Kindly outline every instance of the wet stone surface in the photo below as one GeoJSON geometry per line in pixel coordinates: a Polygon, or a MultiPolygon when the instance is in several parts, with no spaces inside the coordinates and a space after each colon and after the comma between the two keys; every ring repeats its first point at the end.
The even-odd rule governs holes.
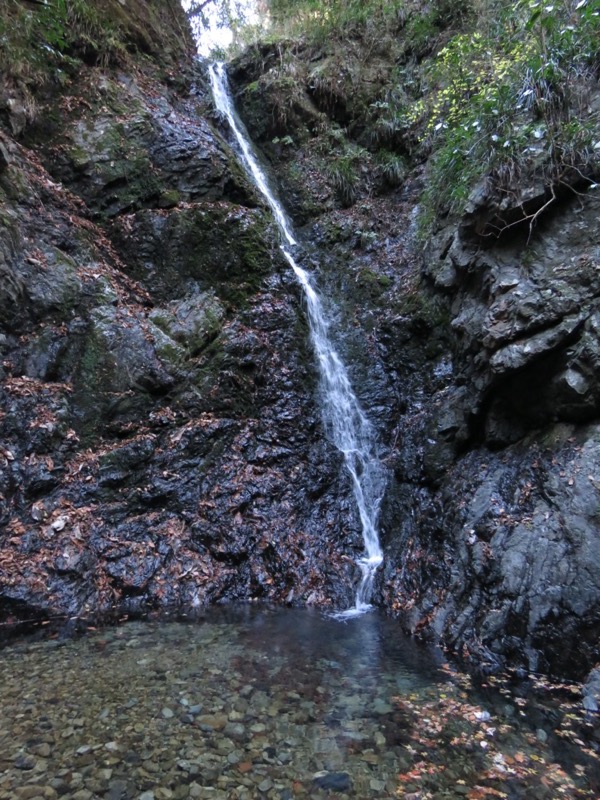
{"type": "Polygon", "coordinates": [[[135,622],[73,640],[19,641],[0,651],[0,800],[95,800],[185,800],[189,798],[221,800],[313,798],[486,798],[594,798],[598,793],[597,759],[592,747],[579,738],[586,719],[578,720],[574,705],[534,704],[504,688],[487,695],[474,693],[467,678],[449,669],[438,652],[421,648],[402,637],[395,623],[374,613],[343,623],[304,610],[213,609],[194,623],[135,622]]]}

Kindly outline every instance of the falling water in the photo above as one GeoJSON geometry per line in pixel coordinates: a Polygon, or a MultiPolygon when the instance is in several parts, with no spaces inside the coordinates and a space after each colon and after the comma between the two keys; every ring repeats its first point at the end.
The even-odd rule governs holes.
{"type": "Polygon", "coordinates": [[[297,243],[294,237],[290,220],[272,190],[253,150],[247,131],[236,113],[228,87],[225,67],[221,62],[209,66],[212,89],[216,107],[227,119],[240,149],[244,166],[272,209],[283,238],[281,249],[304,291],[307,304],[311,338],[319,370],[323,420],[328,434],[335,445],[343,454],[346,466],[351,476],[353,489],[361,521],[365,552],[357,562],[363,575],[356,594],[355,606],[339,615],[345,617],[360,614],[368,609],[374,575],[383,558],[377,532],[378,513],[385,485],[385,472],[376,454],[374,432],[354,393],[344,365],[334,347],[329,335],[329,325],[322,304],[309,275],[297,262],[291,250],[297,243]]]}

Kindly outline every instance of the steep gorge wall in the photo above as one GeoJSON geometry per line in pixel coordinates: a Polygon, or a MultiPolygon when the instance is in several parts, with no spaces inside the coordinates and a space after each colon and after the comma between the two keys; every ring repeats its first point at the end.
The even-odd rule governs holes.
{"type": "MultiPolygon", "coordinates": [[[[159,1],[127,7],[137,36],[126,26],[109,45],[72,42],[57,67],[51,63],[38,91],[17,74],[3,86],[1,105],[0,228],[0,611],[3,630],[10,632],[20,619],[89,619],[160,610],[188,613],[208,602],[256,599],[342,605],[350,600],[356,569],[347,554],[360,551],[360,536],[338,454],[323,438],[314,400],[314,373],[298,292],[278,249],[274,224],[239,168],[213,114],[204,73],[194,61],[184,15],[159,1]],[[140,46],[139,20],[145,20],[153,48],[140,46]]],[[[108,2],[99,7],[109,25],[119,10],[108,2]]]]}
{"type": "MultiPolygon", "coordinates": [[[[299,294],[278,251],[274,224],[234,159],[210,106],[204,73],[192,60],[183,18],[157,0],[150,6],[164,15],[160,30],[139,10],[149,29],[122,34],[127,56],[73,46],[68,56],[76,61],[67,75],[53,74],[36,97],[16,80],[2,87],[0,146],[0,342],[2,393],[0,420],[0,609],[4,623],[32,617],[115,615],[159,609],[190,610],[206,602],[255,598],[283,602],[345,605],[351,598],[362,541],[340,457],[323,436],[315,401],[315,376],[299,294]]],[[[600,293],[598,203],[593,192],[575,185],[540,215],[531,231],[527,218],[546,205],[547,186],[515,184],[512,205],[481,184],[463,216],[440,223],[424,247],[415,230],[429,169],[397,131],[377,131],[391,157],[376,158],[370,113],[396,69],[387,52],[357,40],[316,52],[296,43],[255,48],[231,68],[242,114],[275,171],[308,253],[305,260],[337,307],[334,331],[361,400],[378,426],[391,481],[381,515],[386,564],[377,588],[377,602],[401,617],[407,627],[479,662],[504,663],[581,676],[598,660],[600,579],[595,566],[600,559],[597,299],[600,293]],[[500,238],[486,234],[500,217],[515,222],[500,238]]]]}
{"type": "Polygon", "coordinates": [[[384,141],[406,165],[401,176],[382,168],[380,132],[373,128],[372,111],[389,93],[394,71],[394,46],[357,36],[308,46],[295,41],[257,47],[235,62],[233,74],[245,120],[278,174],[282,193],[304,226],[304,237],[317,246],[314,258],[320,282],[341,307],[340,342],[353,363],[354,379],[363,403],[378,424],[393,477],[383,509],[382,532],[387,558],[379,586],[379,602],[401,617],[409,630],[441,641],[453,651],[479,663],[583,676],[600,657],[600,580],[596,568],[600,555],[598,465],[600,461],[598,299],[600,292],[599,202],[591,173],[556,188],[525,173],[500,195],[485,180],[476,186],[462,215],[439,221],[424,241],[416,229],[430,168],[400,131],[384,141]]]}

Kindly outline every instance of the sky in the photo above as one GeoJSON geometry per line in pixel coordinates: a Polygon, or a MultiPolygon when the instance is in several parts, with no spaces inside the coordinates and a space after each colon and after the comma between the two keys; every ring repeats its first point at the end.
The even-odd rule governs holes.
{"type": "MultiPolygon", "coordinates": [[[[199,55],[209,57],[215,48],[225,48],[233,42],[233,34],[231,29],[223,25],[220,19],[220,10],[223,3],[216,0],[206,5],[203,11],[206,24],[202,24],[199,17],[193,23],[199,55]]],[[[258,0],[235,0],[232,4],[238,11],[240,16],[244,16],[245,21],[251,24],[256,24],[260,21],[256,9],[258,0]]],[[[182,4],[185,10],[189,10],[192,0],[182,0],[182,4]]]]}

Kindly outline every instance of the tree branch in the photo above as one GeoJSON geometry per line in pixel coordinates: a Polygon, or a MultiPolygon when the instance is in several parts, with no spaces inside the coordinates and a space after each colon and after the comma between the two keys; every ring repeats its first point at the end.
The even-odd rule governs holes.
{"type": "Polygon", "coordinates": [[[204,8],[214,2],[214,0],[201,0],[198,2],[193,2],[190,4],[190,8],[188,13],[191,15],[199,14],[204,8]]]}

